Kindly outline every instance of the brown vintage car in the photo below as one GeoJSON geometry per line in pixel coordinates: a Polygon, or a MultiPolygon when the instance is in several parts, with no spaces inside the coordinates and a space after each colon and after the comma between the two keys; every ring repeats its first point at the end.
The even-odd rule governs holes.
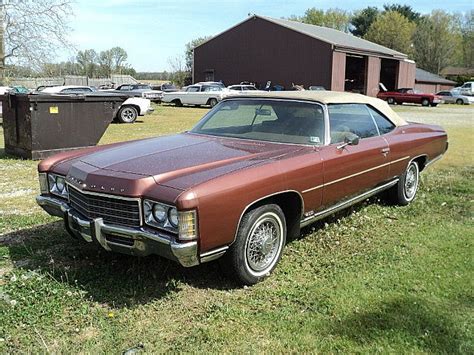
{"type": "Polygon", "coordinates": [[[93,147],[60,154],[39,163],[39,174],[41,193],[36,200],[49,214],[64,218],[67,232],[74,237],[97,243],[106,250],[137,255],[158,254],[188,267],[223,257],[226,266],[243,284],[254,284],[268,275],[279,261],[287,238],[300,235],[300,228],[384,190],[394,202],[404,206],[414,199],[419,184],[419,172],[444,154],[448,146],[446,132],[438,126],[404,122],[384,101],[356,94],[315,91],[262,93],[228,97],[207,113],[192,130],[176,135],[93,147]]]}

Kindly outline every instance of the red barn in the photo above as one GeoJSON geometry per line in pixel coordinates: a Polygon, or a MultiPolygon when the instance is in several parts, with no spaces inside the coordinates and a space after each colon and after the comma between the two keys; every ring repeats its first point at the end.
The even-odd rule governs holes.
{"type": "Polygon", "coordinates": [[[415,63],[409,60],[405,54],[337,30],[298,22],[253,15],[242,22],[214,37],[194,49],[194,61],[193,82],[221,80],[227,85],[248,81],[263,84],[269,81],[290,88],[292,83],[303,85],[306,89],[311,85],[322,86],[329,90],[358,92],[372,96],[376,95],[379,90],[379,82],[383,83],[388,90],[405,87],[415,87],[415,63]]]}

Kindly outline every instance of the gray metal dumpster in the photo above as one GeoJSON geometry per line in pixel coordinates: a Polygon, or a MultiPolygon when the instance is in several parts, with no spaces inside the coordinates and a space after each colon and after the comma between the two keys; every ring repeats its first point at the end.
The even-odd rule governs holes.
{"type": "Polygon", "coordinates": [[[3,97],[3,126],[5,142],[5,153],[29,159],[41,159],[63,151],[96,145],[116,115],[119,108],[125,98],[112,95],[99,95],[87,96],[31,94],[8,94],[3,97]]]}

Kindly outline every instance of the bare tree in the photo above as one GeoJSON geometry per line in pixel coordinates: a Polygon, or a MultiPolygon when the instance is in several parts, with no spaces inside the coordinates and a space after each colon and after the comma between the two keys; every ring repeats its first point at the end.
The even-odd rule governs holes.
{"type": "Polygon", "coordinates": [[[70,46],[67,37],[69,31],[68,20],[72,13],[72,0],[1,0],[0,5],[0,80],[2,80],[6,62],[22,65],[38,69],[55,55],[57,49],[70,46]]]}
{"type": "Polygon", "coordinates": [[[180,86],[183,86],[186,78],[189,74],[190,73],[186,71],[186,61],[184,57],[182,56],[178,55],[173,57],[168,58],[168,64],[171,70],[171,80],[175,83],[180,86]]]}

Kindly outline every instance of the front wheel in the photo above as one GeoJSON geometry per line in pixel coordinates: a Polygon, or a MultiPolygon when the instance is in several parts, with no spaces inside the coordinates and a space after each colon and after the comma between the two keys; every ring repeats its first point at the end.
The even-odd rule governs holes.
{"type": "Polygon", "coordinates": [[[412,161],[408,166],[405,172],[401,175],[397,185],[394,186],[389,192],[391,201],[396,204],[404,206],[409,204],[415,197],[418,189],[419,181],[419,167],[417,162],[412,161]]]}
{"type": "Polygon", "coordinates": [[[138,116],[138,112],[136,108],[132,106],[125,106],[121,108],[120,109],[118,113],[118,121],[121,123],[132,123],[136,120],[138,116]]]}
{"type": "Polygon", "coordinates": [[[394,98],[390,97],[387,99],[388,104],[394,105],[395,103],[395,102],[394,98]]]}
{"type": "Polygon", "coordinates": [[[245,214],[241,221],[235,242],[230,248],[225,260],[228,264],[234,276],[242,283],[248,285],[252,285],[261,281],[271,273],[276,266],[281,257],[287,234],[285,217],[280,207],[274,204],[269,204],[257,208],[250,211],[245,214]]]}
{"type": "Polygon", "coordinates": [[[457,99],[456,102],[456,104],[461,105],[465,104],[463,103],[465,102],[461,99],[457,99]]]}
{"type": "Polygon", "coordinates": [[[426,98],[421,101],[422,106],[429,106],[430,102],[428,98],[427,100],[426,98]]]}

